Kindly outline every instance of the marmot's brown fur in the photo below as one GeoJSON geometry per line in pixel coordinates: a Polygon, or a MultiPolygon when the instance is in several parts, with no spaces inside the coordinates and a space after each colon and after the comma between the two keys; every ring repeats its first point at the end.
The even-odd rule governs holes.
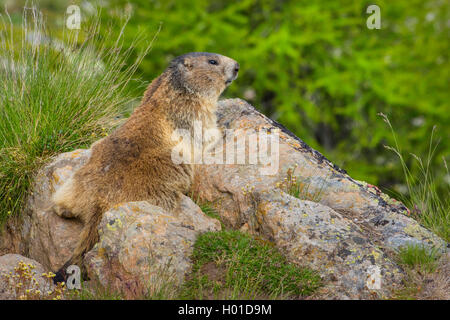
{"type": "Polygon", "coordinates": [[[170,211],[176,208],[181,195],[189,191],[193,174],[191,164],[175,164],[171,159],[172,149],[177,143],[170,138],[175,129],[184,129],[193,132],[194,121],[200,121],[204,129],[216,128],[216,110],[218,98],[224,90],[237,76],[239,65],[236,61],[222,55],[211,53],[195,52],[176,57],[164,72],[149,85],[139,106],[124,124],[107,137],[93,144],[91,157],[55,194],[53,198],[55,213],[66,218],[78,218],[84,225],[77,245],[71,258],[57,273],[56,281],[65,279],[65,269],[72,264],[81,265],[83,255],[98,241],[97,228],[103,213],[116,204],[132,201],[144,200],[170,211]]]}

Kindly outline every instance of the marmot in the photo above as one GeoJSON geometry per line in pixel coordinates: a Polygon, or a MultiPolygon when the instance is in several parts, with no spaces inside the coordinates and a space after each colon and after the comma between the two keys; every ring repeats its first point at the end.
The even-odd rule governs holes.
{"type": "Polygon", "coordinates": [[[72,175],[53,196],[54,210],[59,216],[67,218],[78,218],[84,225],[78,242],[72,256],[58,272],[54,282],[64,281],[66,268],[73,264],[81,265],[84,254],[90,250],[98,240],[97,228],[103,213],[116,204],[125,202],[146,200],[152,204],[170,211],[176,208],[181,195],[189,191],[193,177],[192,166],[188,164],[175,164],[171,157],[172,149],[177,143],[170,138],[174,130],[181,129],[193,131],[194,122],[200,121],[204,129],[217,128],[215,113],[219,96],[230,83],[237,78],[239,64],[232,59],[219,54],[203,52],[186,53],[173,59],[165,71],[148,86],[140,104],[125,123],[108,136],[92,145],[92,152],[89,161],[72,175]]]}

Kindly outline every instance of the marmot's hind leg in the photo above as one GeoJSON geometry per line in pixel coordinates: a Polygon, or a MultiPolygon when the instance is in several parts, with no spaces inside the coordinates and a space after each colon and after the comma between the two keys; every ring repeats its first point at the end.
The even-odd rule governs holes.
{"type": "Polygon", "coordinates": [[[56,272],[56,276],[53,280],[55,284],[66,280],[66,269],[71,265],[77,265],[81,268],[83,268],[83,258],[86,253],[99,241],[99,235],[97,229],[102,217],[102,211],[99,206],[94,206],[89,210],[85,210],[88,212],[84,226],[80,235],[78,242],[74,251],[70,259],[56,272]]]}

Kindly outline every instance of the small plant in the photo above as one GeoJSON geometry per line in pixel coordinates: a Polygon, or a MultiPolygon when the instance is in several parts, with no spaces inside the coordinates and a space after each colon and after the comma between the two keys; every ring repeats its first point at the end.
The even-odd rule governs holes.
{"type": "Polygon", "coordinates": [[[401,300],[448,300],[450,297],[450,279],[449,275],[450,269],[450,265],[449,256],[445,254],[440,254],[438,250],[434,249],[430,249],[423,246],[411,245],[401,248],[398,254],[398,263],[404,268],[405,274],[402,287],[394,291],[393,298],[401,300]]]}
{"type": "Polygon", "coordinates": [[[310,183],[303,181],[297,176],[294,175],[295,168],[299,165],[296,164],[294,168],[289,168],[287,171],[287,175],[283,181],[277,183],[277,187],[290,195],[303,200],[309,200],[315,202],[319,202],[321,198],[322,189],[318,190],[310,191],[310,183]]]}
{"type": "Polygon", "coordinates": [[[432,249],[423,246],[413,245],[408,245],[401,248],[398,254],[400,264],[408,267],[412,269],[416,269],[424,273],[429,273],[434,272],[440,255],[437,249],[432,248],[432,249]]]}
{"type": "Polygon", "coordinates": [[[220,217],[216,210],[211,203],[207,202],[203,202],[199,204],[198,204],[203,213],[205,213],[207,216],[220,220],[220,217]]]}
{"type": "MultiPolygon", "coordinates": [[[[414,154],[411,154],[419,168],[419,174],[415,175],[404,159],[395,132],[391,123],[386,115],[381,113],[379,114],[388,125],[394,138],[395,147],[385,146],[388,150],[393,151],[398,157],[401,163],[407,187],[407,196],[400,196],[402,201],[410,210],[413,217],[425,226],[440,236],[448,242],[450,241],[450,185],[448,185],[444,191],[444,197],[440,197],[436,187],[435,178],[431,169],[431,165],[438,143],[434,143],[435,126],[431,133],[428,153],[425,160],[414,154]]],[[[448,175],[450,175],[445,158],[443,158],[443,163],[448,175]]]]}
{"type": "Polygon", "coordinates": [[[223,230],[225,227],[218,212],[217,211],[213,203],[209,202],[210,201],[201,200],[198,195],[196,197],[192,192],[190,196],[190,197],[197,205],[201,209],[203,213],[212,218],[217,219],[220,223],[223,230]]]}
{"type": "Polygon", "coordinates": [[[63,281],[54,286],[52,278],[56,275],[51,272],[42,274],[42,277],[47,281],[43,284],[36,280],[36,271],[32,271],[36,268],[33,264],[27,264],[21,260],[14,269],[14,272],[6,273],[2,274],[1,278],[6,284],[7,282],[11,292],[11,298],[17,300],[60,300],[64,298],[65,292],[65,285],[63,281]]]}
{"type": "Polygon", "coordinates": [[[312,294],[320,285],[320,276],[315,272],[306,268],[302,268],[287,262],[286,258],[270,243],[256,239],[249,235],[236,231],[211,232],[201,235],[196,242],[192,258],[194,262],[192,275],[187,280],[182,291],[181,297],[188,299],[202,299],[206,298],[221,299],[272,299],[305,296],[312,294]]]}
{"type": "Polygon", "coordinates": [[[177,276],[175,270],[176,266],[174,266],[171,258],[167,262],[162,265],[158,264],[153,255],[150,249],[149,252],[149,279],[148,279],[146,291],[141,299],[152,300],[165,300],[174,299],[178,296],[179,292],[179,285],[177,276]]]}

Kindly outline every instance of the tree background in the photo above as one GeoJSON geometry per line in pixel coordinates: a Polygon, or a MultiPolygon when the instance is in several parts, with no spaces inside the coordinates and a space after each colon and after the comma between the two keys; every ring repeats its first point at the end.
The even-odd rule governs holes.
{"type": "MultiPolygon", "coordinates": [[[[449,102],[450,66],[449,62],[450,42],[450,4],[447,0],[426,1],[410,0],[384,1],[340,0],[334,1],[316,0],[312,1],[298,0],[273,1],[265,0],[219,1],[191,0],[139,0],[133,1],[113,0],[96,2],[56,0],[34,1],[46,15],[50,33],[56,37],[63,32],[68,4],[80,5],[82,16],[81,27],[94,16],[97,8],[101,8],[102,28],[99,36],[108,39],[112,33],[120,33],[126,16],[130,18],[124,31],[125,47],[132,46],[136,35],[142,35],[151,40],[161,24],[161,29],[151,51],[139,68],[139,79],[149,82],[161,73],[173,57],[191,51],[204,51],[215,52],[232,57],[240,63],[241,71],[238,79],[223,96],[244,98],[266,115],[281,123],[311,146],[348,172],[353,177],[382,187],[384,191],[395,194],[406,192],[403,169],[395,154],[385,149],[383,145],[393,145],[394,141],[390,129],[377,114],[381,112],[388,116],[396,132],[399,145],[413,171],[420,170],[410,152],[422,156],[428,154],[433,126],[437,126],[435,137],[439,142],[431,162],[437,190],[443,197],[447,197],[450,180],[444,161],[450,162],[450,109],[449,102]],[[373,3],[381,8],[381,30],[368,30],[366,9],[373,3]]],[[[2,17],[6,7],[14,24],[20,24],[25,1],[0,0],[2,17]]],[[[133,48],[137,53],[149,43],[144,41],[133,48]]]]}

